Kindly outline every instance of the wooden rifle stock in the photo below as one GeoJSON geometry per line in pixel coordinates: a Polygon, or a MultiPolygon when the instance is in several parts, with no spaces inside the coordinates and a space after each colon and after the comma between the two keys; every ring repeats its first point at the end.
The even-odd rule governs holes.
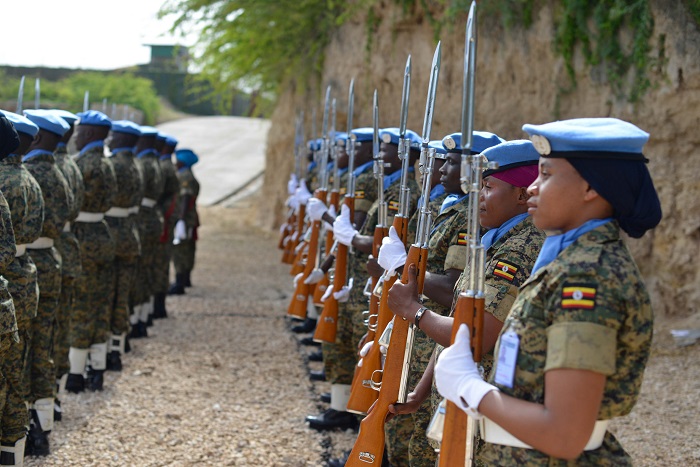
{"type": "MultiPolygon", "coordinates": [[[[345,467],[372,465],[381,465],[385,444],[384,426],[388,412],[388,407],[398,401],[402,375],[406,343],[409,331],[409,322],[401,318],[395,318],[391,334],[390,344],[388,348],[382,374],[380,390],[377,401],[372,409],[361,422],[359,433],[345,467]]],[[[419,265],[421,261],[421,249],[413,244],[409,250],[405,265],[405,269],[411,264],[419,265]]],[[[401,279],[402,283],[408,283],[408,275],[406,272],[401,279]]]]}
{"type": "Polygon", "coordinates": [[[299,205],[299,211],[296,215],[296,225],[293,232],[289,235],[289,239],[286,243],[283,255],[282,262],[286,264],[292,264],[295,258],[296,253],[295,251],[296,247],[301,240],[300,238],[303,234],[305,211],[306,205],[299,205]]]}
{"type": "Polygon", "coordinates": [[[294,257],[290,271],[290,275],[294,277],[300,273],[304,270],[308,253],[308,243],[302,239],[297,245],[296,251],[294,257]]]}
{"type": "Polygon", "coordinates": [[[285,240],[291,233],[293,229],[293,226],[296,221],[293,210],[289,210],[291,211],[288,215],[280,230],[280,238],[278,244],[278,249],[283,250],[285,249],[285,240]]]}
{"type": "Polygon", "coordinates": [[[308,251],[302,277],[297,282],[293,296],[288,307],[287,314],[291,316],[302,318],[306,318],[308,298],[315,287],[314,285],[305,284],[304,281],[314,269],[319,238],[321,221],[314,221],[311,228],[312,230],[311,237],[308,246],[308,251]]]}
{"type": "MultiPolygon", "coordinates": [[[[324,277],[317,283],[313,293],[313,303],[317,306],[323,306],[321,299],[330,284],[330,280],[328,276],[328,271],[331,267],[335,259],[335,255],[331,254],[330,250],[333,243],[333,233],[332,229],[328,229],[326,233],[325,243],[326,257],[320,267],[320,268],[324,273],[324,277]]],[[[330,195],[330,202],[329,207],[334,205],[337,211],[339,198],[339,192],[332,191],[330,195]]]]}
{"type": "MultiPolygon", "coordinates": [[[[314,333],[313,340],[319,342],[335,343],[337,331],[338,307],[338,302],[331,293],[323,303],[323,309],[321,314],[318,319],[316,328],[314,333]]],[[[333,293],[339,292],[346,284],[347,276],[348,247],[338,242],[337,251],[335,273],[333,283],[333,293]]],[[[347,195],[344,202],[350,211],[350,220],[354,215],[354,197],[347,195]]]]}

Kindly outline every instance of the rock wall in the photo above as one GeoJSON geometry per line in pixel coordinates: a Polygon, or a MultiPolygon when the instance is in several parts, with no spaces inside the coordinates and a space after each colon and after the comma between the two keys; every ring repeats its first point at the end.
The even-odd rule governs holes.
{"type": "MultiPolygon", "coordinates": [[[[568,82],[563,59],[555,53],[553,45],[554,28],[551,5],[537,10],[532,27],[506,30],[494,18],[479,18],[475,128],[495,132],[507,139],[523,138],[522,124],[578,117],[613,116],[633,122],[651,134],[645,153],[661,199],[664,217],[660,226],[640,240],[630,240],[629,244],[651,291],[657,313],[682,316],[690,314],[700,306],[700,269],[693,262],[700,252],[700,158],[695,152],[700,140],[700,32],[680,1],[669,0],[651,1],[654,20],[653,54],[662,54],[666,59],[652,77],[656,85],[635,105],[615,97],[604,78],[604,70],[586,67],[581,56],[575,59],[578,85],[574,92],[563,94],[558,90],[568,82]],[[661,42],[665,44],[664,51],[658,50],[661,42]]],[[[338,102],[338,128],[344,128],[348,83],[353,76],[356,81],[355,126],[371,126],[371,94],[375,88],[379,91],[380,127],[398,126],[403,69],[408,53],[412,56],[412,75],[409,128],[421,132],[431,59],[436,43],[431,25],[417,13],[409,22],[392,1],[386,1],[377,10],[382,20],[371,36],[371,51],[367,51],[368,34],[365,18],[361,15],[340,27],[327,49],[321,86],[312,92],[291,81],[281,94],[268,139],[267,166],[260,222],[269,228],[279,224],[283,218],[286,180],[293,167],[292,147],[295,115],[302,108],[310,117],[312,105],[322,106],[322,88],[331,83],[338,102]]],[[[465,16],[445,27],[442,35],[442,62],[432,140],[459,130],[465,16]]],[[[306,133],[310,135],[311,123],[306,118],[306,133]]]]}

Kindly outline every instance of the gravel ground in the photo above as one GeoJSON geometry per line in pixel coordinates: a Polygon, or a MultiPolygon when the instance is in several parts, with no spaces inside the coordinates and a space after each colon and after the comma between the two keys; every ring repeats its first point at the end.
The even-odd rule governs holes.
{"type": "MultiPolygon", "coordinates": [[[[319,394],[330,389],[329,383],[309,383],[306,370],[322,368],[320,363],[307,362],[306,357],[312,350],[299,345],[284,315],[292,289],[288,268],[279,262],[280,254],[276,247],[277,235],[254,227],[257,192],[229,205],[200,209],[203,222],[193,283],[186,296],[168,298],[169,319],[158,321],[149,331],[152,337],[132,342],[133,351],[124,358],[124,372],[107,374],[104,392],[63,396],[64,417],[51,434],[52,456],[26,459],[25,466],[79,465],[130,466],[209,465],[262,466],[318,466],[352,446],[355,434],[351,432],[318,433],[304,425],[304,416],[326,409],[318,400],[319,394]]],[[[700,328],[700,313],[682,321],[657,320],[657,333],[640,400],[632,415],[613,423],[613,429],[639,466],[674,465],[700,465],[700,414],[697,398],[700,393],[700,344],[678,348],[668,333],[671,328],[700,328]]]]}

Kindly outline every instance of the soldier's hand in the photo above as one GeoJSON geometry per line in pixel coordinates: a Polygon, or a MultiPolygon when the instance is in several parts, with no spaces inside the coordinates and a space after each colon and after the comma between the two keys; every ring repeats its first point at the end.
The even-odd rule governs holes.
{"type": "Polygon", "coordinates": [[[415,264],[410,264],[408,271],[408,282],[404,284],[400,281],[396,281],[389,291],[388,304],[391,311],[398,316],[408,319],[411,322],[417,310],[422,306],[419,300],[416,268],[415,264]]]}
{"type": "Polygon", "coordinates": [[[422,402],[414,391],[407,395],[406,402],[402,404],[397,403],[389,405],[388,408],[389,413],[387,417],[387,421],[391,420],[395,415],[402,414],[406,414],[415,413],[418,409],[422,402]]]}
{"type": "Polygon", "coordinates": [[[384,269],[380,266],[377,260],[374,256],[370,255],[366,264],[366,268],[371,277],[380,277],[384,273],[384,269]]]}

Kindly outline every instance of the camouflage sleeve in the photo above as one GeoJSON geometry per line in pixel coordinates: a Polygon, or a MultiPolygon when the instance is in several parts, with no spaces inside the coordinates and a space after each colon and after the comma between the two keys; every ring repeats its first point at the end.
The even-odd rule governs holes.
{"type": "Polygon", "coordinates": [[[368,212],[372,205],[378,198],[378,189],[377,182],[374,178],[371,171],[363,173],[356,179],[355,202],[355,211],[361,211],[368,212]]]}
{"type": "Polygon", "coordinates": [[[526,281],[529,276],[534,259],[524,253],[519,243],[507,243],[497,251],[486,265],[485,272],[485,311],[490,313],[501,322],[505,320],[517,296],[519,287],[526,281]]]}
{"type": "Polygon", "coordinates": [[[193,181],[188,172],[183,170],[182,175],[180,179],[180,190],[179,192],[181,196],[192,196],[194,193],[193,181]]]}
{"type": "Polygon", "coordinates": [[[467,225],[463,215],[458,212],[454,219],[450,219],[450,235],[449,242],[444,264],[444,270],[454,269],[461,270],[465,270],[467,255],[467,225]]]}
{"type": "Polygon", "coordinates": [[[22,239],[21,243],[30,243],[39,238],[43,229],[44,213],[44,202],[41,189],[38,183],[27,170],[26,175],[28,177],[27,184],[28,188],[26,191],[24,218],[23,224],[24,228],[21,235],[22,239]]]}
{"type": "Polygon", "coordinates": [[[624,305],[617,297],[616,291],[625,286],[605,278],[607,276],[593,266],[586,271],[570,272],[564,277],[556,279],[552,291],[546,304],[550,325],[547,329],[547,354],[545,371],[558,368],[566,368],[588,370],[607,375],[615,374],[616,362],[617,332],[626,318],[624,305]]]}
{"type": "Polygon", "coordinates": [[[5,197],[0,192],[0,274],[4,274],[8,266],[15,259],[16,249],[14,231],[12,225],[10,209],[5,197]]]}
{"type": "Polygon", "coordinates": [[[113,200],[115,195],[118,191],[118,186],[116,174],[114,167],[111,161],[105,157],[102,158],[103,163],[104,185],[105,192],[104,195],[106,198],[105,202],[110,208],[113,204],[113,200]]]}

